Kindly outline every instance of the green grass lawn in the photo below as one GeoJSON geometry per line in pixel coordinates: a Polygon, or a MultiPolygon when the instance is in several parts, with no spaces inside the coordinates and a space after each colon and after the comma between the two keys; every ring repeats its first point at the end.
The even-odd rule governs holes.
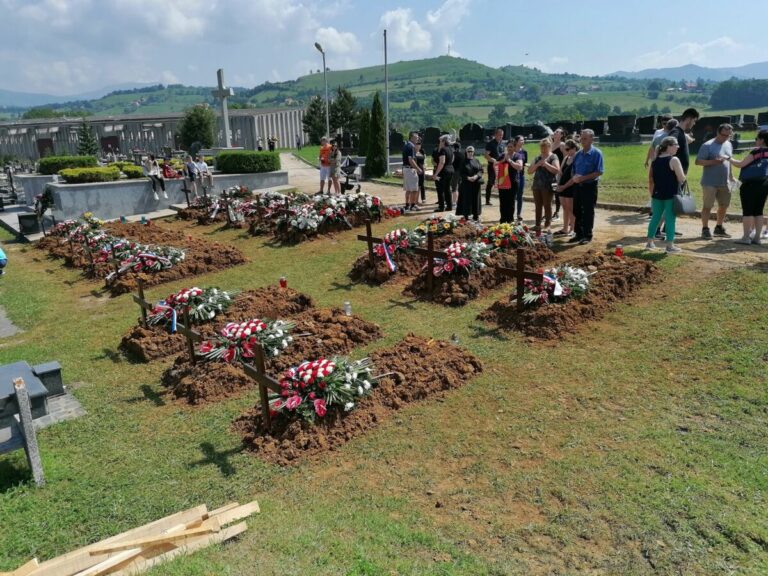
{"type": "MultiPolygon", "coordinates": [[[[535,345],[514,334],[503,335],[476,321],[475,316],[509,288],[456,310],[404,299],[398,287],[350,286],[345,275],[363,248],[354,231],[294,247],[276,248],[238,233],[174,224],[190,233],[238,245],[251,259],[249,265],[148,290],[150,299],[191,284],[238,290],[274,283],[281,276],[326,307],[350,300],[356,313],[381,325],[386,337],[370,347],[390,346],[409,332],[442,339],[458,333],[461,343],[484,361],[485,373],[458,391],[410,407],[339,450],[291,469],[277,468],[241,451],[239,439],[230,429],[231,420],[257,401],[254,392],[216,405],[192,408],[173,403],[158,381],[168,363],[134,364],[115,352],[121,336],[135,322],[139,312],[128,296],[105,298],[73,271],[0,233],[11,262],[0,281],[0,302],[24,333],[0,341],[0,362],[58,360],[89,416],[43,430],[39,435],[48,486],[34,489],[21,451],[0,458],[0,570],[12,569],[34,556],[47,558],[193,505],[258,499],[263,510],[240,541],[158,567],[151,574],[187,576],[216,574],[367,575],[412,574],[466,575],[539,574],[765,574],[768,569],[766,422],[768,367],[768,285],[764,269],[721,270],[706,261],[662,258],[662,280],[560,343],[535,345]]],[[[398,225],[390,221],[374,228],[378,234],[398,225]]]]}

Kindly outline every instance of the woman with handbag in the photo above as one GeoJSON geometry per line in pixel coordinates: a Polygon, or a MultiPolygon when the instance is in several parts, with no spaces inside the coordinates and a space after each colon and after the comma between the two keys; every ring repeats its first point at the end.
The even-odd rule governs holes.
{"type": "Polygon", "coordinates": [[[659,145],[656,158],[651,164],[649,171],[649,191],[651,198],[653,216],[648,226],[646,249],[655,249],[654,239],[656,230],[663,214],[666,222],[666,253],[678,253],[683,250],[674,244],[676,215],[675,210],[675,196],[679,194],[681,186],[687,181],[681,162],[676,156],[679,145],[676,137],[665,137],[659,145]]]}
{"type": "Polygon", "coordinates": [[[741,169],[740,176],[741,183],[740,194],[743,216],[743,237],[734,241],[740,244],[761,244],[761,234],[764,222],[763,212],[768,194],[768,130],[762,130],[757,134],[756,141],[757,147],[750,151],[748,155],[740,161],[729,158],[731,165],[741,169]]]}

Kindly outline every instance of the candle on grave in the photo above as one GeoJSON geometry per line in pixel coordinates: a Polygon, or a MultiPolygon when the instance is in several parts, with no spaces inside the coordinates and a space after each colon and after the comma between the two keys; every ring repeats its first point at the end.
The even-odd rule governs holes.
{"type": "Polygon", "coordinates": [[[147,223],[146,217],[145,216],[141,216],[141,221],[139,222],[143,225],[147,223]]]}
{"type": "Polygon", "coordinates": [[[624,254],[623,247],[623,245],[619,244],[617,244],[615,248],[614,254],[616,257],[623,258],[624,254]]]}
{"type": "Polygon", "coordinates": [[[121,215],[120,218],[120,223],[125,224],[127,221],[125,216],[123,215],[121,215]]]}
{"type": "Polygon", "coordinates": [[[282,276],[284,277],[280,277],[279,282],[280,288],[286,288],[287,286],[287,281],[286,277],[282,276]]]}

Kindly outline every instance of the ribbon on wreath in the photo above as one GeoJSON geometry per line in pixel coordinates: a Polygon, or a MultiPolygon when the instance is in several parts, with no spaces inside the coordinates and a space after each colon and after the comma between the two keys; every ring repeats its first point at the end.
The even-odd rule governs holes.
{"type": "Polygon", "coordinates": [[[563,290],[562,286],[559,282],[556,275],[552,273],[545,273],[544,276],[545,281],[549,282],[550,284],[554,284],[553,296],[556,297],[562,296],[563,290]]]}
{"type": "Polygon", "coordinates": [[[391,272],[396,272],[397,268],[396,264],[393,260],[386,244],[386,243],[381,245],[383,249],[384,255],[387,265],[391,272]]]}
{"type": "Polygon", "coordinates": [[[165,301],[161,299],[154,307],[161,310],[170,310],[172,315],[171,316],[171,333],[175,334],[177,330],[177,313],[176,309],[171,306],[167,305],[165,301]]]}

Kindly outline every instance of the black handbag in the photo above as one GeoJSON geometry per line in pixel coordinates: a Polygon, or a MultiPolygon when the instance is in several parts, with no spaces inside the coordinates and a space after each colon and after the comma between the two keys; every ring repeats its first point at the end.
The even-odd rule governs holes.
{"type": "Polygon", "coordinates": [[[740,172],[740,179],[742,182],[753,181],[757,180],[762,181],[768,178],[768,156],[766,156],[767,152],[762,152],[762,156],[758,159],[756,159],[748,165],[742,168],[740,172]]]}
{"type": "Polygon", "coordinates": [[[687,179],[680,187],[679,193],[674,196],[674,211],[677,216],[693,214],[696,212],[696,206],[695,199],[691,196],[687,181],[687,179]]]}

